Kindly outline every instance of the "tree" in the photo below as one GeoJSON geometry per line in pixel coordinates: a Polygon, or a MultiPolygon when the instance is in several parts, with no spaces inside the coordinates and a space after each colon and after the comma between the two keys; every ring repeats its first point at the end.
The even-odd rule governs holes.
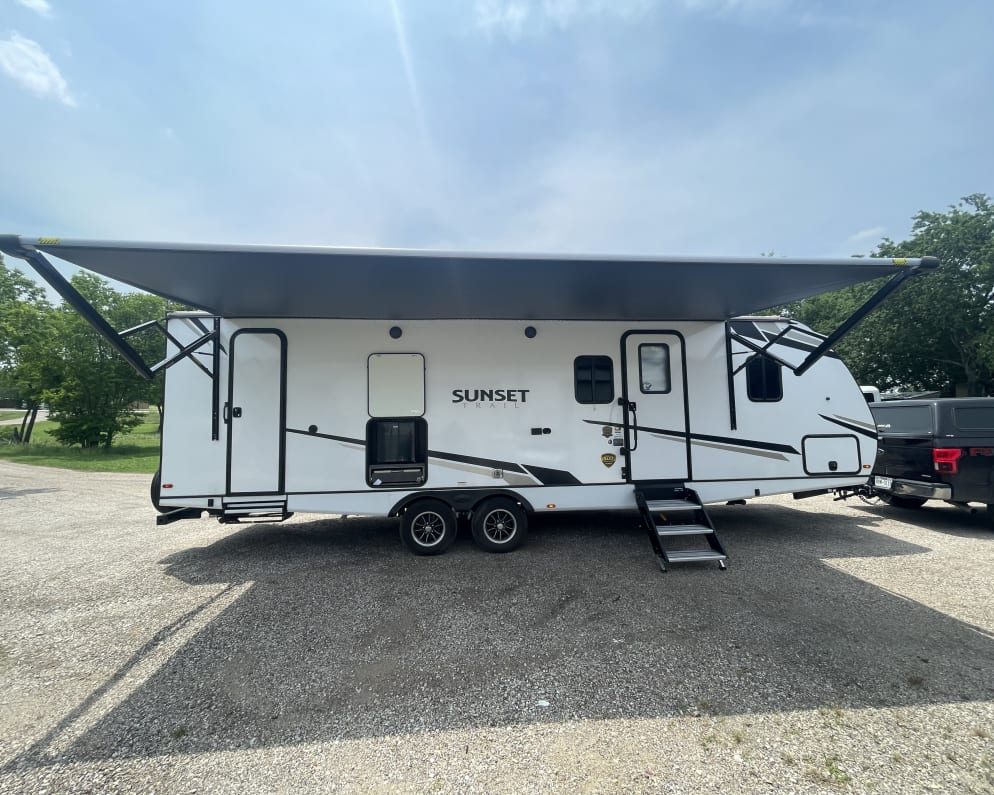
{"type": "MultiPolygon", "coordinates": [[[[914,218],[911,238],[898,243],[885,238],[873,255],[885,257],[937,256],[941,264],[936,271],[912,280],[867,318],[838,346],[838,351],[861,383],[873,383],[884,389],[940,390],[943,394],[994,395],[994,205],[985,194],[973,194],[944,212],[920,211],[914,218]]],[[[786,308],[790,315],[827,334],[880,287],[879,281],[800,301],[786,308]]]]}
{"type": "MultiPolygon", "coordinates": [[[[54,350],[48,352],[57,361],[43,395],[59,425],[51,434],[65,444],[79,444],[84,447],[111,446],[115,437],[139,424],[141,419],[132,409],[133,404],[155,396],[155,391],[70,307],[64,304],[54,314],[54,350]]],[[[72,284],[83,296],[114,328],[121,330],[165,314],[165,299],[135,293],[123,294],[117,292],[97,276],[81,272],[72,278],[72,284]]],[[[150,339],[137,343],[140,353],[154,361],[164,355],[164,341],[149,334],[150,339]]]]}
{"type": "Polygon", "coordinates": [[[46,299],[44,289],[18,271],[6,266],[0,255],[0,389],[26,404],[27,411],[18,436],[22,442],[28,442],[45,385],[50,381],[52,364],[48,356],[47,348],[52,338],[53,309],[46,299]]]}

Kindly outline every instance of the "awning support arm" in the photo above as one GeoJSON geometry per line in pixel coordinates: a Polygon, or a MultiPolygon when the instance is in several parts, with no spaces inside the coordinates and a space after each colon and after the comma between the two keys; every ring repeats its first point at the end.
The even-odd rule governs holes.
{"type": "MultiPolygon", "coordinates": [[[[185,357],[190,356],[191,360],[201,368],[209,377],[213,378],[213,374],[200,362],[191,355],[195,351],[209,341],[216,339],[218,333],[215,329],[207,333],[188,345],[180,349],[176,354],[163,360],[150,368],[153,375],[161,370],[166,369],[185,357]]],[[[167,336],[176,344],[175,338],[171,335],[167,336]]]]}
{"type": "Polygon", "coordinates": [[[27,261],[39,275],[71,306],[90,324],[92,328],[146,380],[151,381],[156,375],[140,355],[97,311],[47,259],[41,252],[20,246],[17,250],[8,252],[27,261]]]}
{"type": "Polygon", "coordinates": [[[916,275],[921,271],[916,267],[898,272],[892,277],[872,296],[858,309],[837,328],[826,337],[794,370],[795,375],[800,376],[809,369],[827,353],[864,318],[885,300],[909,278],[916,275]]]}

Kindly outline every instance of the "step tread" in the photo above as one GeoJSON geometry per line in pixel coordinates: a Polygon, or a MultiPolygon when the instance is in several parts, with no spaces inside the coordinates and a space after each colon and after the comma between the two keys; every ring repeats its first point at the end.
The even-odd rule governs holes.
{"type": "Polygon", "coordinates": [[[663,499],[659,500],[650,500],[645,503],[651,512],[670,511],[689,511],[702,509],[702,506],[698,503],[691,502],[686,500],[672,499],[663,499]]]}
{"type": "Polygon", "coordinates": [[[708,535],[714,533],[714,529],[705,525],[695,524],[679,524],[677,525],[655,525],[656,535],[663,536],[708,535]]]}
{"type": "Polygon", "coordinates": [[[668,561],[672,563],[706,561],[722,561],[727,559],[727,555],[721,553],[708,548],[709,549],[687,550],[683,550],[668,552],[666,554],[668,561]]]}

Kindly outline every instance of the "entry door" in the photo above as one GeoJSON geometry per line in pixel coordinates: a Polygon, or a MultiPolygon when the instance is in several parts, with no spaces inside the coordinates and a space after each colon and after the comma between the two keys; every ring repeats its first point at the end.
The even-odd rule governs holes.
{"type": "Polygon", "coordinates": [[[683,338],[677,334],[664,332],[628,332],[623,336],[622,347],[624,368],[623,399],[629,476],[631,480],[684,480],[690,476],[683,338]]]}
{"type": "Polygon", "coordinates": [[[274,494],[283,492],[285,445],[285,386],[286,338],[280,330],[246,329],[232,334],[229,351],[230,363],[228,401],[225,407],[225,418],[228,424],[228,494],[274,494]]]}

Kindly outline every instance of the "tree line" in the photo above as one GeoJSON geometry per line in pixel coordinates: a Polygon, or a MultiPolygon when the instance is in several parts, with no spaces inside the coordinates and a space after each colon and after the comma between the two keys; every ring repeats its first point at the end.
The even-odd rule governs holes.
{"type": "MultiPolygon", "coordinates": [[[[870,255],[888,258],[934,256],[941,260],[939,269],[910,281],[861,322],[835,349],[860,383],[878,386],[881,390],[938,391],[943,396],[994,396],[994,205],[988,195],[974,193],[943,212],[921,211],[914,216],[910,239],[898,242],[885,238],[870,255]]],[[[860,284],[777,308],[783,313],[828,334],[879,289],[884,280],[860,284]]]]}
{"type": "MultiPolygon", "coordinates": [[[[110,447],[116,437],[141,423],[142,417],[133,410],[140,403],[162,408],[162,374],[151,382],[143,380],[69,305],[49,303],[44,289],[20,272],[8,266],[0,256],[0,398],[11,398],[27,410],[24,421],[15,433],[18,442],[29,443],[37,409],[44,404],[59,424],[49,433],[63,444],[87,447],[110,447]]],[[[121,293],[93,274],[79,272],[70,279],[74,287],[117,331],[130,328],[151,319],[162,318],[170,307],[161,297],[138,293],[121,293]]],[[[165,355],[165,340],[153,328],[128,340],[148,362],[160,361],[165,355]]]]}
{"type": "MultiPolygon", "coordinates": [[[[884,389],[937,391],[944,395],[994,395],[994,206],[989,196],[974,193],[942,212],[923,211],[914,216],[910,239],[898,242],[885,238],[870,255],[890,258],[936,256],[942,266],[923,278],[914,279],[861,322],[836,348],[859,382],[884,389]]],[[[18,436],[26,443],[30,438],[32,411],[45,404],[59,425],[50,433],[63,444],[110,447],[116,437],[142,421],[132,408],[143,402],[162,410],[162,374],[150,383],[139,377],[76,312],[63,303],[54,306],[37,283],[5,264],[0,255],[0,398],[12,397],[29,410],[18,436]]],[[[175,307],[160,297],[137,293],[120,293],[96,275],[80,272],[71,278],[73,286],[119,331],[159,317],[175,307]]],[[[877,291],[883,281],[862,284],[779,307],[775,310],[827,335],[877,291]]],[[[165,356],[165,340],[153,330],[132,337],[129,341],[148,362],[157,362],[165,356]]]]}

